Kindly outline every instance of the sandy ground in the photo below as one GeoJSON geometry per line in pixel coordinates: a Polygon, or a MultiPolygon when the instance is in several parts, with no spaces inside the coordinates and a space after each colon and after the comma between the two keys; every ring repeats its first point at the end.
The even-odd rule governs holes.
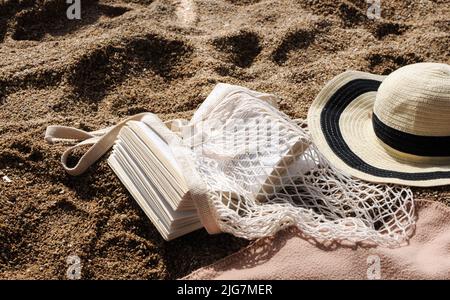
{"type": "MultiPolygon", "coordinates": [[[[243,1],[180,0],[176,1],[146,0],[104,1],[82,0],[82,20],[67,20],[65,0],[0,0],[0,178],[6,175],[12,182],[0,181],[0,278],[66,278],[67,256],[74,254],[81,258],[83,278],[177,278],[229,254],[248,243],[228,235],[210,236],[202,230],[168,243],[163,240],[103,160],[93,166],[87,174],[76,178],[66,175],[58,162],[64,145],[51,146],[42,141],[46,125],[57,124],[95,129],[114,124],[125,116],[145,111],[157,113],[164,119],[176,117],[189,117],[217,82],[228,82],[279,95],[281,108],[292,117],[304,118],[311,102],[325,82],[341,72],[351,69],[387,74],[403,65],[423,61],[450,62],[450,7],[445,0],[382,1],[382,19],[372,20],[366,17],[368,5],[363,1],[310,0],[300,1],[247,0],[243,1]]],[[[415,189],[416,196],[430,198],[450,204],[450,187],[429,189],[415,189]]]]}

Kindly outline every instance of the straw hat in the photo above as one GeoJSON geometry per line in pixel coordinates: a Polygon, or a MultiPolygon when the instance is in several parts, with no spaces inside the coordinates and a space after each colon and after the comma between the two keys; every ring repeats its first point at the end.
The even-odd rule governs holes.
{"type": "Polygon", "coordinates": [[[402,184],[414,186],[434,186],[450,184],[450,66],[446,64],[432,63],[419,63],[403,67],[386,76],[380,76],[362,72],[350,71],[341,74],[332,79],[317,96],[308,113],[308,123],[313,140],[324,155],[338,168],[358,178],[373,182],[402,184]]]}

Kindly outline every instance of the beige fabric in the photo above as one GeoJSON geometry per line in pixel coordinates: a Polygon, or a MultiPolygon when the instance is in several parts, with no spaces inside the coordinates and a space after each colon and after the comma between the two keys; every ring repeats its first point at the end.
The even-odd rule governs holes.
{"type": "Polygon", "coordinates": [[[450,209],[441,203],[429,201],[418,201],[416,205],[418,209],[418,219],[416,232],[406,247],[392,249],[380,247],[347,247],[343,245],[333,244],[329,245],[317,244],[313,240],[308,241],[296,230],[292,229],[281,232],[274,237],[259,240],[246,248],[209,266],[200,269],[185,277],[185,279],[258,279],[262,280],[281,279],[450,279],[450,209]]]}
{"type": "MultiPolygon", "coordinates": [[[[449,130],[450,111],[446,106],[450,107],[450,99],[445,94],[448,88],[446,84],[450,79],[450,74],[446,80],[437,78],[426,79],[427,72],[423,71],[425,80],[420,85],[423,89],[431,89],[429,93],[419,88],[400,89],[395,81],[397,77],[403,74],[402,67],[388,77],[355,71],[350,71],[340,74],[327,83],[315,99],[308,112],[308,123],[313,141],[324,155],[338,168],[347,173],[364,180],[380,183],[391,183],[415,186],[434,186],[450,184],[450,179],[436,179],[419,181],[385,177],[374,176],[351,167],[341,160],[339,156],[335,154],[328,144],[322,131],[320,121],[321,112],[331,96],[342,86],[354,79],[370,79],[383,81],[378,92],[371,92],[361,95],[348,105],[340,117],[339,124],[344,141],[353,152],[366,163],[379,169],[410,173],[420,173],[440,171],[450,171],[450,157],[423,157],[400,152],[388,146],[378,139],[373,129],[372,120],[372,114],[375,106],[377,116],[389,125],[405,132],[419,134],[423,134],[424,122],[429,121],[428,135],[442,134],[449,130]],[[416,110],[433,110],[436,114],[439,110],[443,115],[447,114],[447,119],[437,116],[437,120],[442,123],[438,126],[428,118],[428,113],[421,113],[424,117],[420,122],[410,121],[406,122],[405,118],[412,115],[407,107],[414,104],[416,110]],[[426,100],[435,103],[443,103],[443,108],[436,110],[425,104],[426,100]],[[440,88],[436,87],[439,81],[445,82],[440,88]],[[438,93],[442,101],[435,101],[438,93]],[[423,100],[429,94],[431,98],[423,100]],[[406,116],[403,116],[402,111],[406,111],[406,116]],[[396,114],[400,117],[392,117],[396,114]],[[392,80],[391,75],[395,75],[392,80]]],[[[427,71],[434,76],[443,76],[439,70],[446,68],[439,65],[435,75],[432,70],[427,71]]],[[[419,73],[423,68],[429,69],[429,64],[416,64],[419,73]]],[[[415,74],[413,83],[419,86],[420,74],[415,74]]],[[[411,76],[406,76],[406,81],[411,81],[411,76]]],[[[420,118],[418,113],[416,120],[420,118]]],[[[408,68],[404,67],[409,74],[408,68]]]]}

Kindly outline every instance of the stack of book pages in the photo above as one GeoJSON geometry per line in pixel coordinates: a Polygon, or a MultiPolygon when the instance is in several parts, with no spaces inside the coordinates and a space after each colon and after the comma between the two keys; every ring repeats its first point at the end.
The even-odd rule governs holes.
{"type": "Polygon", "coordinates": [[[130,121],[122,128],[109,159],[108,163],[130,193],[144,211],[161,234],[165,240],[170,240],[198,229],[202,227],[195,206],[190,197],[186,181],[178,164],[166,140],[148,125],[144,122],[136,121],[130,121]]]}

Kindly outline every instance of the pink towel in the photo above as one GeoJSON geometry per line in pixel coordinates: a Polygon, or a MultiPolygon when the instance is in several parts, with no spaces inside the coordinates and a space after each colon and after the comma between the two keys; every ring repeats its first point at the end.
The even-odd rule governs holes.
{"type": "Polygon", "coordinates": [[[315,245],[301,237],[297,230],[291,229],[279,233],[274,237],[261,239],[244,249],[209,266],[200,269],[185,277],[185,279],[450,279],[450,209],[442,203],[426,201],[416,201],[418,217],[416,231],[407,246],[393,249],[377,247],[365,248],[333,245],[328,247],[315,245]]]}

